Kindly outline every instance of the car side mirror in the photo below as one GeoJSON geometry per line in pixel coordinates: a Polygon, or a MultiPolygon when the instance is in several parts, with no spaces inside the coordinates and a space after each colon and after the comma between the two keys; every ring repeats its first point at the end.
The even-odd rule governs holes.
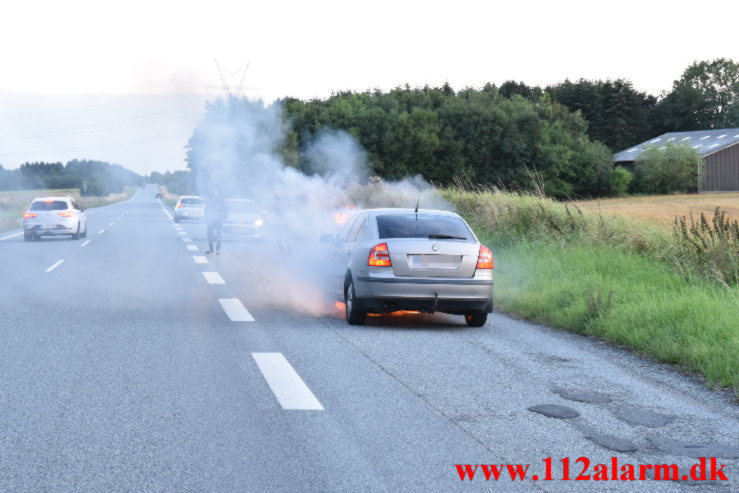
{"type": "Polygon", "coordinates": [[[325,233],[321,235],[319,239],[321,243],[333,243],[334,241],[334,235],[326,233],[325,233]]]}

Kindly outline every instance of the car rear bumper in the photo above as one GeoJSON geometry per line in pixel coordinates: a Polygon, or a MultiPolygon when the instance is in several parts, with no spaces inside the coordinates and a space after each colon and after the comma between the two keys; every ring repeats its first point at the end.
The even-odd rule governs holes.
{"type": "Polygon", "coordinates": [[[70,235],[77,232],[77,225],[70,226],[66,225],[58,224],[51,228],[47,228],[46,225],[36,224],[24,225],[24,232],[41,236],[44,235],[70,235]]]}
{"type": "Polygon", "coordinates": [[[492,278],[408,278],[369,276],[358,276],[355,281],[356,304],[361,310],[376,313],[380,313],[404,310],[436,311],[459,314],[474,312],[491,312],[493,307],[492,296],[493,282],[492,278]]]}

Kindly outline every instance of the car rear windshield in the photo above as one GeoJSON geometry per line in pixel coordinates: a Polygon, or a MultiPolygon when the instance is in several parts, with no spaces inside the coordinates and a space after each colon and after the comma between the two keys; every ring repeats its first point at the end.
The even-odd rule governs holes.
{"type": "Polygon", "coordinates": [[[180,203],[183,205],[195,206],[199,206],[204,204],[204,201],[201,199],[188,198],[180,199],[180,203]]]}
{"type": "Polygon", "coordinates": [[[33,201],[29,209],[29,210],[34,211],[49,211],[64,210],[68,209],[68,203],[65,201],[55,201],[33,201]]]}
{"type": "Polygon", "coordinates": [[[378,232],[381,239],[396,238],[420,238],[469,240],[473,238],[471,232],[464,222],[459,217],[421,214],[398,214],[396,215],[382,215],[377,217],[378,232]]]}

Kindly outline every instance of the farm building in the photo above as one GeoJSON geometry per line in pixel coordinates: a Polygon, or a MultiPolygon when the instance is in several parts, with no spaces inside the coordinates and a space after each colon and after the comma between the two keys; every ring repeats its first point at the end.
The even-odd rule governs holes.
{"type": "Polygon", "coordinates": [[[616,165],[620,165],[633,170],[634,163],[646,146],[663,146],[668,143],[689,145],[699,153],[705,166],[703,179],[698,188],[699,192],[730,191],[739,191],[739,127],[730,129],[722,129],[667,133],[615,154],[613,158],[616,165]]]}

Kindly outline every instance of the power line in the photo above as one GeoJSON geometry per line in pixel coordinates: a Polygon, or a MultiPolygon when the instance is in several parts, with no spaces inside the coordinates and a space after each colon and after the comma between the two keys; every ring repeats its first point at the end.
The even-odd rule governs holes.
{"type": "Polygon", "coordinates": [[[156,140],[162,137],[162,143],[177,138],[182,138],[182,134],[178,133],[176,134],[161,134],[125,140],[103,146],[60,150],[53,150],[37,152],[5,153],[0,153],[0,157],[36,156],[54,154],[66,154],[82,152],[87,152],[110,149],[128,145],[132,142],[138,142],[156,140]]]}
{"type": "MultiPolygon", "coordinates": [[[[173,109],[164,111],[146,114],[128,118],[122,119],[105,121],[89,124],[44,131],[34,132],[28,132],[16,134],[6,134],[0,135],[0,138],[22,138],[20,139],[50,136],[77,135],[108,130],[104,128],[100,129],[100,127],[115,125],[166,114],[179,113],[177,109],[173,109]],[[90,132],[75,132],[74,130],[86,129],[95,128],[90,132]]],[[[158,123],[175,119],[180,118],[180,114],[177,114],[170,117],[146,123],[158,123]]]]}
{"type": "Polygon", "coordinates": [[[14,114],[0,115],[1,118],[10,118],[42,115],[66,112],[98,107],[120,104],[152,97],[151,95],[147,95],[128,99],[108,102],[104,103],[86,105],[59,109],[39,112],[18,113],[14,114]]]}

